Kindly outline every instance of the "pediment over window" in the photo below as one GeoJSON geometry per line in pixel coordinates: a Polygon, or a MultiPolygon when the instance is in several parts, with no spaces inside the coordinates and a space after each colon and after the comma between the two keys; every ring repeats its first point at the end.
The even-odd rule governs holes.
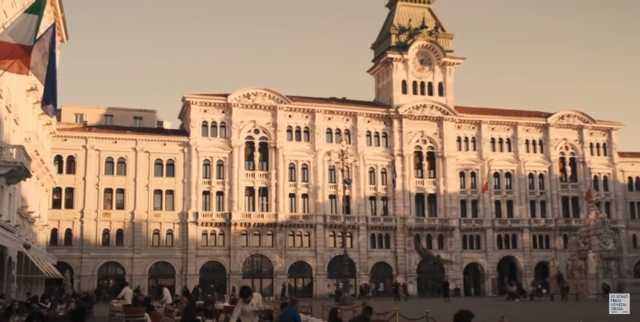
{"type": "Polygon", "coordinates": [[[426,116],[439,117],[456,116],[458,115],[456,111],[448,106],[440,103],[434,102],[422,102],[420,103],[414,103],[403,105],[398,108],[398,113],[402,115],[415,116],[426,116]]]}
{"type": "Polygon", "coordinates": [[[570,125],[593,124],[597,123],[597,121],[587,114],[582,112],[576,111],[563,111],[554,114],[550,116],[547,120],[549,124],[570,125]]]}
{"type": "Polygon", "coordinates": [[[242,89],[235,92],[228,97],[228,103],[249,104],[274,105],[284,105],[291,104],[291,102],[286,96],[268,89],[249,88],[245,89],[242,89]]]}

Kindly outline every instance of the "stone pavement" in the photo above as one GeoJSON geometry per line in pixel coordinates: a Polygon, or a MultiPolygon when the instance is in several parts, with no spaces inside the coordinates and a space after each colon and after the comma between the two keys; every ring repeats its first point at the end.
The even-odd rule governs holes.
{"type": "MultiPolygon", "coordinates": [[[[483,298],[454,298],[449,302],[445,302],[441,299],[411,299],[406,302],[396,302],[386,299],[371,299],[365,301],[374,308],[374,312],[388,312],[396,308],[404,315],[410,318],[421,316],[428,310],[436,322],[451,322],[454,313],[460,309],[467,309],[473,311],[476,317],[473,322],[498,322],[501,316],[505,316],[508,322],[630,322],[640,322],[640,295],[632,295],[631,316],[608,316],[608,303],[603,300],[586,300],[579,302],[571,301],[567,303],[551,302],[547,300],[512,302],[508,302],[500,298],[491,297],[483,298]]],[[[326,300],[316,300],[314,304],[314,315],[326,319],[327,312],[325,312],[330,302],[326,300]]],[[[95,310],[97,322],[107,322],[108,305],[99,303],[95,310]]],[[[347,314],[345,322],[351,317],[347,314]]],[[[363,301],[359,300],[355,302],[359,304],[363,301]]],[[[404,319],[399,322],[406,322],[404,319]]]]}

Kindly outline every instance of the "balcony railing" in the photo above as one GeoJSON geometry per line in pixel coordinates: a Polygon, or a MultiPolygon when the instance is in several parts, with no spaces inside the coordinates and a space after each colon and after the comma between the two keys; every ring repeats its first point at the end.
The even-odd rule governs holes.
{"type": "Polygon", "coordinates": [[[198,214],[198,219],[201,220],[208,220],[225,221],[229,220],[230,216],[230,213],[226,212],[202,212],[198,214]]]}
{"type": "Polygon", "coordinates": [[[553,219],[545,218],[533,218],[529,220],[529,222],[531,227],[541,227],[548,228],[553,227],[555,223],[553,219]]]}
{"type": "Polygon", "coordinates": [[[22,145],[4,145],[0,145],[0,177],[4,177],[8,185],[12,185],[30,177],[31,177],[31,159],[22,145]]]}
{"type": "Polygon", "coordinates": [[[494,220],[494,227],[499,228],[517,228],[524,227],[529,222],[525,219],[513,218],[500,218],[494,220]]]}

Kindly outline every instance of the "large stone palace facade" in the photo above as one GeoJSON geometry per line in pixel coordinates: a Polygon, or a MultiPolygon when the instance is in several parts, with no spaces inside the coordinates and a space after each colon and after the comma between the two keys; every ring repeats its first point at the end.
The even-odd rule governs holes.
{"type": "Polygon", "coordinates": [[[435,15],[431,0],[390,0],[388,17],[372,47],[375,56],[369,72],[375,80],[375,99],[370,101],[285,95],[269,89],[241,89],[229,94],[194,94],[183,97],[179,130],[160,127],[155,111],[116,108],[64,107],[59,116],[50,158],[55,184],[38,197],[49,201],[47,249],[59,259],[58,269],[71,278],[75,290],[109,289],[126,280],[146,291],[162,283],[178,289],[199,284],[229,293],[232,286],[251,285],[268,296],[278,293],[284,283],[298,296],[323,296],[335,290],[336,282],[347,280],[353,285],[368,283],[380,290],[389,290],[391,281],[407,282],[410,294],[437,295],[445,278],[466,296],[498,294],[507,282],[549,281],[557,271],[564,272],[575,234],[585,219],[588,206],[584,195],[593,195],[595,207],[607,215],[617,234],[620,268],[611,284],[633,286],[640,276],[640,153],[619,152],[617,135],[623,124],[596,119],[579,111],[546,112],[455,105],[455,71],[464,60],[454,51],[453,36],[435,15]],[[438,256],[439,261],[420,257],[416,244],[438,256]]]}

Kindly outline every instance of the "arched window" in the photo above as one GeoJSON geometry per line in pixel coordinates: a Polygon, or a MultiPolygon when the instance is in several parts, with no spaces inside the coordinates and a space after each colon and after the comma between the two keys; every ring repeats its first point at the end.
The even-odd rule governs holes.
{"type": "Polygon", "coordinates": [[[497,172],[496,171],[493,175],[493,182],[494,190],[500,190],[502,185],[501,184],[501,178],[499,173],[497,172]]]}
{"type": "Polygon", "coordinates": [[[103,194],[103,209],[106,210],[112,210],[113,208],[113,189],[111,188],[105,188],[103,194]]]}
{"type": "Polygon", "coordinates": [[[301,127],[297,126],[295,130],[295,141],[297,142],[301,142],[302,140],[302,131],[301,127]]]}
{"type": "Polygon", "coordinates": [[[328,179],[329,183],[333,184],[337,183],[336,169],[335,166],[329,166],[328,175],[328,179]]]}
{"type": "Polygon", "coordinates": [[[68,187],[64,189],[64,208],[67,209],[73,209],[74,207],[74,188],[68,187]]]}
{"type": "Polygon", "coordinates": [[[372,146],[372,135],[371,131],[366,131],[366,145],[368,146],[372,146]]]}
{"type": "Polygon", "coordinates": [[[474,137],[471,138],[472,149],[473,151],[477,151],[477,145],[476,138],[474,137]]]}
{"type": "Polygon", "coordinates": [[[462,137],[458,136],[456,141],[457,145],[457,151],[462,151],[462,137]]]}
{"type": "Polygon", "coordinates": [[[384,243],[383,234],[379,233],[378,235],[377,233],[377,247],[380,249],[384,248],[384,243]]]}
{"type": "Polygon", "coordinates": [[[123,229],[118,229],[116,232],[116,247],[124,247],[124,233],[123,229]]]}
{"type": "Polygon", "coordinates": [[[640,191],[640,177],[636,177],[635,180],[635,191],[640,191]]]}
{"type": "Polygon", "coordinates": [[[351,232],[347,232],[346,235],[345,246],[348,248],[353,248],[353,234],[351,232]]]}
{"type": "Polygon", "coordinates": [[[473,190],[477,190],[477,176],[476,172],[471,171],[473,172],[470,173],[470,188],[473,190]]]}
{"type": "Polygon", "coordinates": [[[632,237],[632,245],[634,249],[637,249],[638,247],[638,239],[636,234],[633,234],[632,237]]]}
{"type": "Polygon", "coordinates": [[[160,159],[156,159],[154,162],[154,177],[163,177],[164,167],[163,161],[160,159]]]}
{"type": "Polygon", "coordinates": [[[497,248],[499,249],[503,249],[503,239],[502,235],[498,235],[497,238],[497,248]]]}
{"type": "Polygon", "coordinates": [[[114,175],[114,159],[111,157],[107,157],[105,161],[105,165],[104,174],[110,176],[114,175]]]}
{"type": "Polygon", "coordinates": [[[593,178],[593,190],[595,191],[599,191],[600,189],[599,175],[598,177],[596,174],[593,178]]]}
{"type": "Polygon", "coordinates": [[[386,148],[390,147],[389,146],[388,141],[388,136],[386,132],[382,132],[382,146],[386,148]]]}
{"type": "Polygon", "coordinates": [[[608,152],[607,145],[608,144],[604,143],[602,145],[603,152],[603,156],[606,156],[604,157],[608,156],[608,152]]]}
{"type": "Polygon", "coordinates": [[[466,137],[464,139],[464,149],[465,151],[469,151],[470,149],[469,143],[469,139],[470,138],[466,137]]]}
{"type": "Polygon", "coordinates": [[[437,173],[436,172],[436,156],[434,151],[430,150],[431,151],[427,151],[426,156],[428,175],[429,178],[436,178],[437,173]]]}
{"type": "Polygon", "coordinates": [[[105,228],[102,232],[101,246],[104,247],[110,247],[110,230],[105,228]]]}
{"type": "Polygon", "coordinates": [[[426,239],[426,248],[430,250],[433,249],[433,239],[431,235],[429,234],[427,234],[426,239]]]}
{"type": "Polygon", "coordinates": [[[545,178],[544,174],[539,174],[538,179],[539,190],[542,191],[546,190],[545,189],[545,178]]]}
{"type": "Polygon", "coordinates": [[[57,228],[54,228],[50,230],[49,246],[58,246],[58,230],[57,228]]]}
{"type": "Polygon", "coordinates": [[[174,190],[166,190],[165,193],[165,211],[174,211],[175,209],[175,194],[174,190]]]}
{"type": "Polygon", "coordinates": [[[353,144],[352,143],[351,134],[350,130],[346,129],[344,131],[344,135],[345,143],[349,145],[353,144]]]}
{"type": "Polygon", "coordinates": [[[628,177],[628,181],[627,186],[628,192],[633,192],[634,190],[634,181],[633,177],[628,177]]]}
{"type": "Polygon", "coordinates": [[[287,141],[293,141],[293,128],[292,126],[288,126],[286,131],[287,141]]]}
{"type": "Polygon", "coordinates": [[[591,156],[595,156],[595,148],[594,143],[590,143],[589,147],[590,149],[590,154],[591,156]]]}
{"type": "Polygon", "coordinates": [[[402,80],[401,87],[402,93],[403,95],[407,95],[408,93],[408,85],[406,80],[402,80]]]}
{"type": "Polygon", "coordinates": [[[62,156],[60,155],[56,155],[54,158],[54,165],[57,174],[63,174],[64,168],[64,160],[62,156]]]}
{"type": "Polygon", "coordinates": [[[423,155],[422,151],[419,150],[414,152],[414,167],[416,172],[415,177],[418,178],[424,178],[424,168],[423,155]]]}
{"type": "Polygon", "coordinates": [[[421,96],[425,96],[426,94],[426,86],[424,81],[421,81],[420,84],[420,94],[421,96]]]}
{"type": "Polygon", "coordinates": [[[168,247],[173,247],[174,245],[174,237],[173,230],[169,229],[168,231],[167,229],[165,240],[165,246],[168,247]]]}
{"type": "Polygon", "coordinates": [[[208,246],[209,244],[208,232],[205,229],[201,234],[201,246],[208,246]]]}
{"type": "Polygon", "coordinates": [[[508,190],[512,190],[513,188],[513,181],[512,174],[509,172],[508,171],[505,175],[505,189],[508,190]]]}
{"type": "Polygon", "coordinates": [[[68,227],[65,231],[64,238],[64,246],[72,246],[73,242],[73,237],[72,230],[69,228],[68,227]]]}
{"type": "Polygon", "coordinates": [[[596,143],[596,155],[599,156],[601,155],[601,147],[600,143],[596,143]]]}
{"type": "Polygon", "coordinates": [[[224,167],[224,163],[222,160],[218,160],[216,163],[216,179],[219,180],[224,180],[224,174],[225,172],[224,167]]]}
{"type": "Polygon", "coordinates": [[[438,85],[438,96],[443,97],[445,96],[445,87],[443,82],[439,82],[438,85]]]}
{"type": "Polygon", "coordinates": [[[525,141],[525,151],[526,153],[530,153],[530,142],[527,138],[525,141]]]}
{"type": "Polygon", "coordinates": [[[303,131],[303,141],[306,142],[310,142],[310,131],[309,127],[305,127],[303,131]]]}
{"type": "Polygon", "coordinates": [[[434,96],[434,86],[432,82],[428,82],[427,86],[428,88],[427,87],[428,96],[434,96]]]}
{"type": "Polygon", "coordinates": [[[609,181],[608,176],[603,176],[602,183],[603,187],[603,191],[605,192],[609,192],[609,181]]]}
{"type": "Polygon", "coordinates": [[[540,154],[543,154],[544,152],[544,148],[543,141],[541,138],[538,142],[539,150],[540,154]]]}
{"type": "Polygon", "coordinates": [[[249,234],[247,230],[241,232],[241,242],[242,247],[249,247],[249,234]]]}
{"type": "Polygon", "coordinates": [[[213,121],[211,123],[211,131],[210,136],[215,138],[218,137],[218,127],[217,122],[213,121]]]}
{"type": "Polygon", "coordinates": [[[201,136],[204,137],[208,137],[209,135],[209,127],[207,122],[205,121],[203,121],[201,127],[201,136]]]}
{"type": "Polygon", "coordinates": [[[52,203],[51,208],[54,209],[62,209],[62,188],[58,187],[54,187],[52,190],[52,203]]]}
{"type": "Polygon", "coordinates": [[[498,141],[499,152],[504,152],[504,140],[501,138],[499,138],[498,141]]]}
{"type": "Polygon", "coordinates": [[[369,185],[375,185],[376,183],[376,172],[374,168],[370,168],[368,173],[369,175],[369,185]]]}
{"type": "Polygon", "coordinates": [[[116,173],[117,176],[126,176],[126,161],[125,159],[121,157],[122,158],[118,158],[117,162],[116,173]]]}
{"type": "Polygon", "coordinates": [[[462,172],[459,172],[459,176],[460,188],[461,190],[465,190],[467,185],[466,182],[466,173],[464,171],[460,171],[462,172]]]}
{"type": "Polygon", "coordinates": [[[66,162],[66,174],[67,174],[71,175],[76,173],[76,160],[74,156],[68,156],[66,162]]]}
{"type": "Polygon", "coordinates": [[[335,139],[335,143],[340,144],[342,143],[342,133],[340,129],[336,129],[335,132],[335,136],[334,134],[335,139]]]}
{"type": "Polygon", "coordinates": [[[262,236],[261,232],[257,231],[254,231],[251,240],[251,245],[254,247],[262,247],[262,236]]]}
{"type": "Polygon", "coordinates": [[[441,234],[439,234],[437,238],[437,243],[439,251],[444,249],[444,236],[441,234]]]}
{"type": "Polygon", "coordinates": [[[160,242],[161,244],[160,237],[160,231],[159,229],[155,229],[152,234],[151,246],[154,247],[160,247],[160,242]]]}
{"type": "Polygon", "coordinates": [[[217,191],[216,194],[216,211],[218,212],[222,212],[225,210],[224,203],[224,192],[222,191],[217,191]]]}
{"type": "Polygon", "coordinates": [[[326,143],[333,143],[333,131],[329,128],[327,128],[326,131],[326,143]]]}
{"type": "Polygon", "coordinates": [[[386,168],[382,168],[384,169],[381,169],[381,184],[382,186],[386,186],[388,181],[387,171],[386,168]]]}
{"type": "Polygon", "coordinates": [[[159,211],[163,210],[163,192],[162,190],[156,189],[153,193],[153,210],[159,211]]]}
{"type": "Polygon", "coordinates": [[[530,191],[534,191],[535,189],[535,177],[533,173],[530,173],[528,176],[528,188],[530,191]]]}
{"type": "Polygon", "coordinates": [[[302,164],[301,169],[301,181],[304,183],[308,183],[309,181],[309,168],[307,164],[302,164]]]}
{"type": "Polygon", "coordinates": [[[495,138],[491,138],[490,142],[491,144],[491,148],[492,152],[497,152],[496,145],[496,140],[495,138]]]}
{"type": "Polygon", "coordinates": [[[211,179],[211,161],[209,160],[205,160],[203,161],[202,170],[202,178],[205,179],[211,179]]]}
{"type": "Polygon", "coordinates": [[[290,163],[288,169],[288,176],[289,182],[295,182],[297,181],[296,166],[294,163],[290,163]]]}
{"type": "Polygon", "coordinates": [[[412,94],[414,95],[418,95],[418,85],[417,81],[413,81],[412,84],[412,94]]]}
{"type": "Polygon", "coordinates": [[[377,234],[371,233],[370,236],[370,247],[371,249],[375,249],[377,248],[376,235],[377,234]]]}
{"type": "Polygon", "coordinates": [[[175,177],[175,161],[171,159],[168,159],[166,163],[166,172],[165,170],[166,177],[175,177]]]}
{"type": "Polygon", "coordinates": [[[222,138],[226,138],[227,136],[227,132],[226,123],[224,122],[220,122],[219,133],[219,137],[222,138]]]}

